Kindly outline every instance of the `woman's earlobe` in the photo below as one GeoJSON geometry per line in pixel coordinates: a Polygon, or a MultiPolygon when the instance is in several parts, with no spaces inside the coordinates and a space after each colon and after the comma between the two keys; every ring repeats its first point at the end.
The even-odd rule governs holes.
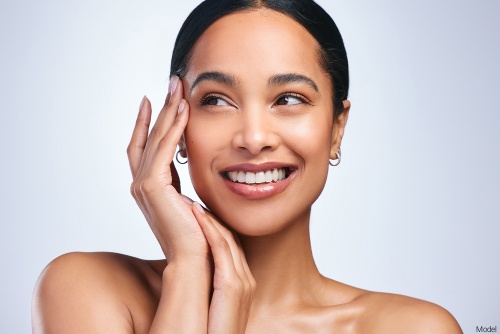
{"type": "Polygon", "coordinates": [[[188,161],[187,156],[187,152],[185,143],[184,134],[179,141],[178,146],[178,150],[175,156],[176,161],[180,164],[186,164],[188,161]],[[178,158],[180,157],[185,159],[185,161],[182,161],[178,158]]]}
{"type": "Polygon", "coordinates": [[[339,147],[336,153],[336,158],[330,158],[329,164],[334,167],[338,166],[340,164],[341,160],[341,150],[339,147]]]}
{"type": "Polygon", "coordinates": [[[332,141],[330,153],[330,159],[339,160],[339,153],[343,136],[344,134],[345,128],[348,118],[351,105],[349,100],[343,100],[343,106],[344,108],[341,114],[337,116],[334,122],[332,132],[332,141]]]}

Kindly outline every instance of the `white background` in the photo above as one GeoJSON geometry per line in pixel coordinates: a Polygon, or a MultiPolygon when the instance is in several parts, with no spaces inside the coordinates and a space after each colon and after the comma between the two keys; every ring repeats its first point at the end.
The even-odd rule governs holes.
{"type": "MultiPolygon", "coordinates": [[[[324,0],[319,2],[332,15],[342,32],[349,55],[352,82],[350,98],[353,105],[343,146],[343,164],[331,169],[326,189],[314,208],[312,230],[315,259],[322,273],[335,279],[367,289],[405,294],[438,303],[453,313],[466,333],[475,333],[475,325],[500,325],[500,244],[499,108],[500,6],[497,0],[457,1],[324,0]]],[[[52,258],[69,251],[114,251],[144,258],[161,258],[160,249],[129,192],[131,178],[125,151],[142,96],[147,93],[157,113],[166,95],[170,57],[175,37],[184,19],[199,1],[110,1],[2,1],[0,11],[0,141],[1,145],[0,236],[0,332],[5,333],[30,333],[30,304],[32,291],[38,275],[52,258]]],[[[195,195],[187,186],[186,166],[180,168],[189,197],[195,195]]]]}

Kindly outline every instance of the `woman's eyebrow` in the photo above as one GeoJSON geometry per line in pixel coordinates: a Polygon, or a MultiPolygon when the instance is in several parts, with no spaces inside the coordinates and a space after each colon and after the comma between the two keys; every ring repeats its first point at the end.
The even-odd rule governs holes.
{"type": "Polygon", "coordinates": [[[204,72],[197,76],[190,90],[191,95],[193,91],[196,86],[203,81],[213,81],[224,84],[234,87],[236,84],[236,80],[233,76],[220,72],[215,71],[211,72],[204,72]]]}
{"type": "Polygon", "coordinates": [[[309,86],[317,92],[319,93],[317,86],[313,80],[308,77],[304,75],[292,73],[288,73],[286,74],[281,74],[275,75],[270,78],[268,82],[268,84],[274,86],[287,84],[292,83],[300,83],[305,84],[309,86]]]}
{"type": "MultiPolygon", "coordinates": [[[[274,86],[283,85],[291,83],[298,83],[305,84],[309,86],[314,90],[319,93],[316,83],[310,78],[302,74],[290,73],[280,74],[272,76],[268,81],[268,85],[274,86]]],[[[233,87],[237,85],[237,81],[234,76],[226,74],[221,72],[215,71],[208,72],[204,72],[197,76],[190,90],[191,95],[196,86],[200,83],[204,81],[213,81],[233,87]]]]}

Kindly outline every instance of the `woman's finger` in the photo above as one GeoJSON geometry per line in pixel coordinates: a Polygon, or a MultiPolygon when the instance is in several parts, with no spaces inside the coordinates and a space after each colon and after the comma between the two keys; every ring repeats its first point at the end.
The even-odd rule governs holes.
{"type": "Polygon", "coordinates": [[[211,249],[216,270],[222,270],[223,276],[227,281],[228,284],[232,279],[236,279],[238,275],[237,274],[230,246],[226,239],[222,236],[212,222],[210,217],[205,214],[204,210],[198,202],[194,202],[192,208],[193,208],[193,212],[204,234],[211,249]]]}
{"type": "Polygon", "coordinates": [[[160,177],[163,185],[170,185],[177,186],[173,184],[174,178],[174,170],[170,169],[171,163],[175,154],[177,144],[181,138],[188,121],[189,115],[189,108],[187,103],[184,99],[180,104],[176,116],[175,120],[162,139],[158,143],[157,147],[149,162],[148,175],[156,175],[160,177]]]}
{"type": "Polygon", "coordinates": [[[156,152],[158,144],[162,139],[170,128],[176,117],[178,109],[182,99],[183,94],[182,83],[177,76],[173,76],[169,86],[169,92],[164,106],[160,112],[154,125],[149,134],[142,158],[139,172],[139,176],[142,178],[143,171],[148,171],[150,163],[156,152]]]}
{"type": "Polygon", "coordinates": [[[133,131],[131,140],[127,148],[127,152],[129,163],[131,170],[133,178],[134,178],[138,171],[146,144],[147,140],[149,127],[151,119],[151,105],[149,100],[145,95],[141,102],[135,126],[133,131]]]}
{"type": "Polygon", "coordinates": [[[240,259],[243,269],[248,280],[249,280],[252,291],[255,291],[256,286],[256,282],[251,272],[246,259],[245,254],[241,245],[238,238],[235,238],[236,243],[239,251],[240,259]]]}
{"type": "Polygon", "coordinates": [[[211,221],[214,226],[218,231],[227,241],[230,247],[232,256],[236,271],[237,271],[240,277],[244,277],[247,274],[244,268],[243,261],[246,265],[246,259],[244,258],[244,254],[241,247],[238,247],[237,238],[233,235],[234,234],[221,224],[215,219],[211,219],[211,221]]]}
{"type": "MultiPolygon", "coordinates": [[[[215,220],[210,217],[198,203],[194,202],[193,205],[195,216],[200,225],[211,248],[216,268],[222,264],[224,272],[228,274],[236,274],[242,284],[242,288],[252,295],[255,290],[257,284],[249,268],[241,245],[236,237],[227,229],[215,220]]],[[[230,278],[231,276],[225,276],[230,278]]]]}

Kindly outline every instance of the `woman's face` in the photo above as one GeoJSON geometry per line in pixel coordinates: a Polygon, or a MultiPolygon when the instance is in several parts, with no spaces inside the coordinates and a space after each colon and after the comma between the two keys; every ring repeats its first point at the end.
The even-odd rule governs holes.
{"type": "Polygon", "coordinates": [[[264,9],[225,16],[207,29],[195,45],[187,73],[184,79],[185,97],[190,107],[190,117],[184,136],[188,156],[190,173],[194,187],[202,201],[219,217],[236,232],[246,235],[265,235],[281,231],[293,222],[308,216],[311,206],[323,189],[327,176],[329,158],[334,158],[342,136],[346,115],[333,124],[332,81],[318,63],[318,47],[314,38],[299,24],[282,14],[264,9]]]}

